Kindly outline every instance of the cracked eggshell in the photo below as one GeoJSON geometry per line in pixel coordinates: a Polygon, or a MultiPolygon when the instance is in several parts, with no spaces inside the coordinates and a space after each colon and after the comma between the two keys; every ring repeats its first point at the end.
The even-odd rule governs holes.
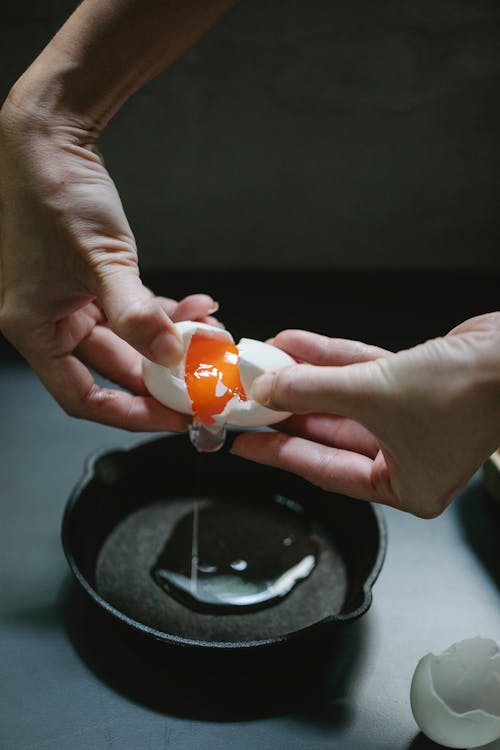
{"type": "MultiPolygon", "coordinates": [[[[177,366],[170,368],[143,359],[143,378],[148,391],[159,401],[168,407],[184,414],[192,414],[192,407],[184,379],[185,356],[177,366]]],[[[276,370],[295,363],[292,357],[275,347],[260,341],[244,338],[238,343],[240,378],[246,393],[250,391],[253,380],[258,376],[269,370],[276,370]]],[[[221,414],[214,417],[216,423],[226,423],[234,426],[252,428],[274,424],[290,416],[290,412],[279,412],[265,407],[250,399],[241,402],[236,396],[226,406],[221,414]]],[[[183,321],[175,324],[181,336],[186,354],[192,335],[197,331],[202,330],[209,336],[234,343],[233,336],[224,329],[193,321],[183,321]]]]}
{"type": "Polygon", "coordinates": [[[477,637],[464,640],[454,644],[440,655],[428,654],[419,661],[413,676],[410,694],[411,707],[416,722],[424,734],[437,743],[453,748],[476,748],[500,738],[500,649],[494,640],[477,637]]]}
{"type": "Polygon", "coordinates": [[[166,406],[181,413],[192,414],[191,404],[184,379],[185,356],[192,336],[197,330],[203,330],[209,335],[219,339],[227,340],[234,344],[232,336],[225,330],[199,322],[183,321],[175,324],[184,346],[184,356],[178,364],[170,368],[154,363],[143,357],[142,369],[144,382],[148,390],[155,398],[166,406]]]}
{"type": "MultiPolygon", "coordinates": [[[[242,338],[238,344],[240,376],[245,392],[249,393],[253,381],[259,376],[270,370],[275,371],[296,363],[292,357],[282,350],[261,341],[246,338],[242,338]]],[[[281,412],[267,408],[250,399],[245,402],[239,402],[230,417],[229,424],[244,427],[250,427],[268,426],[279,422],[290,416],[290,412],[281,412]]]]}

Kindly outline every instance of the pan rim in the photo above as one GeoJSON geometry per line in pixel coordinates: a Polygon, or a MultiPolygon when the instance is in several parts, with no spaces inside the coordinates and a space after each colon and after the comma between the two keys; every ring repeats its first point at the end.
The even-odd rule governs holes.
{"type": "MultiPolygon", "coordinates": [[[[121,446],[102,448],[91,453],[85,460],[83,471],[73,488],[67,500],[62,518],[60,535],[64,554],[70,569],[76,580],[92,601],[108,614],[140,635],[146,636],[162,644],[183,648],[217,651],[241,651],[283,646],[328,630],[332,625],[354,621],[367,612],[373,601],[373,587],[381,571],[387,553],[387,525],[383,511],[379,504],[368,501],[378,531],[378,549],[370,571],[365,579],[361,590],[362,600],[358,607],[345,613],[329,615],[309,625],[286,634],[257,639],[241,641],[209,641],[180,636],[162,631],[135,620],[113,606],[101,596],[82,573],[71,549],[70,533],[72,514],[83,490],[95,477],[94,469],[97,462],[105,456],[118,452],[129,453],[150,443],[158,441],[158,435],[151,438],[140,439],[125,447],[121,446]]],[[[161,434],[161,438],[178,436],[179,433],[166,432],[161,434]]]]}

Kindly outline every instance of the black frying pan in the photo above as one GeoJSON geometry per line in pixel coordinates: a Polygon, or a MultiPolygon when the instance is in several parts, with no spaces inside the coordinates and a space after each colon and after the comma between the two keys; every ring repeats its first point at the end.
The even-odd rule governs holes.
{"type": "Polygon", "coordinates": [[[62,526],[62,542],[69,565],[77,580],[96,605],[115,623],[156,647],[170,647],[221,653],[267,651],[291,644],[299,644],[301,648],[323,636],[329,637],[337,625],[357,619],[368,610],[372,599],[372,587],[382,567],[386,549],[386,529],[379,506],[326,492],[288,473],[244,461],[223,450],[215,454],[201,455],[195,452],[186,435],[163,437],[143,442],[130,449],[105,452],[92,457],[67,503],[62,526]],[[235,504],[256,501],[264,506],[278,495],[300,505],[311,520],[321,540],[322,550],[315,568],[308,578],[277,602],[256,612],[215,614],[194,611],[159,588],[149,573],[164,541],[165,531],[162,525],[173,508],[192,501],[193,496],[211,499],[221,498],[235,504]]]}

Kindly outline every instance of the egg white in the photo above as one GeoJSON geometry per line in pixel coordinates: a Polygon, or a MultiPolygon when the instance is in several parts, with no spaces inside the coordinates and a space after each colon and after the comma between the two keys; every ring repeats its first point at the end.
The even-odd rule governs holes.
{"type": "MultiPolygon", "coordinates": [[[[263,427],[275,424],[290,416],[290,412],[280,412],[266,408],[248,397],[252,383],[256,377],[270,370],[274,371],[295,363],[292,357],[280,349],[261,341],[244,338],[238,344],[240,377],[248,400],[243,402],[236,396],[229,401],[222,413],[214,416],[215,423],[247,428],[263,427]]],[[[233,337],[227,330],[194,321],[183,321],[175,324],[184,344],[184,356],[176,366],[171,368],[154,363],[147,359],[143,359],[143,376],[146,387],[153,397],[171,409],[186,414],[192,414],[192,405],[184,379],[186,354],[193,334],[201,330],[209,337],[234,343],[233,337]]]]}

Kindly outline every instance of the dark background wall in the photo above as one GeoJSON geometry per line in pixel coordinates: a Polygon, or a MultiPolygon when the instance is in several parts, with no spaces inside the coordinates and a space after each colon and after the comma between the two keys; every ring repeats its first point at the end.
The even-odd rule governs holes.
{"type": "MultiPolygon", "coordinates": [[[[500,7],[497,0],[254,0],[240,4],[216,29],[171,68],[133,97],[110,124],[101,143],[108,167],[117,184],[138,241],[142,268],[190,269],[327,267],[332,268],[500,268],[500,7]]],[[[9,0],[0,7],[0,92],[2,96],[77,4],[68,0],[15,3],[9,0]]]]}

